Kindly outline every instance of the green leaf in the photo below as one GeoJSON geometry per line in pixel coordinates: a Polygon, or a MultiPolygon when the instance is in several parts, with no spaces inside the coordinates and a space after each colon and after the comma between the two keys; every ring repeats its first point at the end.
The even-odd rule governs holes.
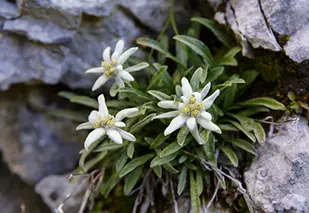
{"type": "MultiPolygon", "coordinates": [[[[160,40],[160,42],[159,42],[161,47],[166,51],[168,51],[169,47],[168,40],[169,39],[168,36],[164,35],[163,35],[160,40]]],[[[158,52],[158,57],[157,55],[158,61],[160,64],[164,64],[166,60],[166,54],[164,54],[160,52],[158,52]]]]}
{"type": "Polygon", "coordinates": [[[129,143],[129,145],[127,147],[127,156],[131,159],[132,159],[134,154],[135,148],[134,143],[129,143]]]}
{"type": "Polygon", "coordinates": [[[258,142],[262,145],[264,145],[266,138],[266,134],[264,130],[264,129],[260,123],[255,122],[253,126],[253,131],[256,138],[258,142]]]}
{"type": "Polygon", "coordinates": [[[167,72],[167,68],[169,67],[166,66],[161,66],[160,70],[156,72],[152,78],[151,79],[148,86],[147,90],[151,90],[150,89],[158,87],[163,81],[164,79],[163,75],[167,72]]]}
{"type": "Polygon", "coordinates": [[[139,63],[135,65],[125,68],[126,71],[131,73],[132,72],[139,71],[148,67],[149,65],[149,64],[145,62],[140,62],[142,63],[139,63]]]}
{"type": "Polygon", "coordinates": [[[181,164],[187,160],[189,158],[186,156],[181,156],[178,161],[179,163],[180,164],[181,164]]]}
{"type": "Polygon", "coordinates": [[[201,77],[200,81],[202,82],[200,83],[204,83],[207,77],[208,73],[209,66],[207,64],[206,67],[203,68],[202,73],[200,77],[201,77]]]}
{"type": "Polygon", "coordinates": [[[162,177],[162,167],[160,166],[157,166],[153,167],[153,169],[156,175],[160,178],[162,177]]]}
{"type": "Polygon", "coordinates": [[[152,118],[157,114],[153,113],[151,114],[150,114],[141,120],[131,127],[130,132],[131,133],[133,134],[139,131],[145,126],[152,121],[152,118]]]}
{"type": "Polygon", "coordinates": [[[234,151],[231,149],[227,147],[220,147],[220,148],[225,154],[229,159],[230,160],[234,167],[238,167],[238,158],[234,151]]]}
{"type": "Polygon", "coordinates": [[[233,85],[226,90],[225,89],[224,95],[225,99],[224,97],[223,108],[224,110],[228,110],[229,107],[234,103],[234,99],[236,94],[237,88],[237,84],[233,84],[233,85]]]}
{"type": "Polygon", "coordinates": [[[120,88],[119,87],[118,92],[121,93],[122,97],[127,98],[128,98],[133,101],[141,102],[143,103],[151,100],[151,98],[148,94],[133,88],[129,88],[125,87],[127,88],[120,88]]]}
{"type": "Polygon", "coordinates": [[[172,154],[178,151],[183,148],[183,147],[178,144],[177,142],[177,141],[170,144],[166,147],[160,152],[160,157],[164,157],[172,154]]]}
{"type": "Polygon", "coordinates": [[[238,64],[237,60],[234,58],[237,53],[241,51],[241,48],[237,46],[233,48],[216,62],[216,66],[237,66],[238,64]]]}
{"type": "Polygon", "coordinates": [[[253,145],[247,141],[242,139],[229,138],[225,140],[227,141],[246,151],[256,156],[257,156],[256,150],[255,149],[253,145]]]}
{"type": "Polygon", "coordinates": [[[186,68],[187,67],[183,64],[174,56],[169,52],[162,47],[160,43],[152,39],[143,37],[142,38],[138,38],[136,42],[140,45],[144,46],[149,47],[156,50],[157,51],[165,55],[166,55],[167,58],[169,58],[174,61],[180,65],[184,68],[186,68]]]}
{"type": "Polygon", "coordinates": [[[181,170],[180,174],[178,178],[179,178],[177,189],[177,193],[179,197],[180,196],[185,188],[187,176],[187,167],[183,166],[181,170]]]}
{"type": "Polygon", "coordinates": [[[288,91],[288,96],[289,100],[294,101],[295,101],[296,97],[295,93],[294,93],[290,91],[289,93],[288,91]]]}
{"type": "Polygon", "coordinates": [[[256,106],[262,106],[275,110],[284,110],[286,109],[284,105],[276,100],[272,98],[265,97],[261,97],[259,98],[255,98],[239,103],[238,104],[238,105],[243,106],[249,106],[247,107],[256,106]]]}
{"type": "Polygon", "coordinates": [[[121,171],[119,175],[120,178],[126,175],[132,171],[139,166],[144,164],[149,160],[155,156],[155,154],[153,153],[149,153],[151,154],[147,154],[143,156],[136,158],[130,161],[121,171]]]}
{"type": "Polygon", "coordinates": [[[119,88],[117,83],[114,83],[111,87],[109,91],[111,97],[115,97],[117,95],[118,91],[119,88]]]}
{"type": "Polygon", "coordinates": [[[124,189],[124,195],[127,196],[128,196],[140,178],[140,177],[142,173],[143,168],[144,167],[140,166],[138,167],[128,175],[128,177],[125,182],[124,189]]]}
{"type": "Polygon", "coordinates": [[[214,21],[212,20],[199,17],[194,17],[190,19],[192,20],[190,21],[194,21],[199,23],[203,25],[213,32],[215,36],[216,36],[218,40],[222,42],[226,47],[231,48],[234,42],[233,41],[229,36],[225,28],[218,24],[214,21]]]}
{"type": "Polygon", "coordinates": [[[182,44],[180,42],[176,41],[176,55],[177,57],[181,62],[183,64],[186,66],[187,66],[188,60],[188,55],[186,47],[182,44]]]}
{"type": "Polygon", "coordinates": [[[269,112],[270,110],[268,108],[264,107],[251,107],[249,108],[248,108],[244,110],[238,112],[237,114],[242,116],[246,116],[248,117],[253,115],[257,113],[264,112],[269,112]]]}
{"type": "Polygon", "coordinates": [[[204,188],[203,181],[203,177],[202,172],[198,169],[196,172],[196,182],[198,190],[198,195],[200,196],[202,193],[204,188]]]}
{"type": "Polygon", "coordinates": [[[211,53],[209,49],[204,43],[199,40],[189,36],[183,35],[178,35],[174,37],[174,39],[181,42],[189,47],[195,52],[204,58],[209,66],[211,66],[213,61],[213,58],[211,53]]]}
{"type": "Polygon", "coordinates": [[[95,152],[99,152],[112,150],[116,150],[122,148],[123,146],[122,144],[108,143],[102,143],[102,144],[97,147],[97,148],[92,151],[95,152]]]}
{"type": "Polygon", "coordinates": [[[173,154],[172,154],[165,157],[161,157],[157,156],[151,161],[150,167],[152,168],[158,166],[163,165],[167,163],[168,163],[173,160],[177,157],[179,153],[178,152],[173,154]]]}
{"type": "Polygon", "coordinates": [[[209,142],[208,141],[210,137],[210,131],[206,130],[203,130],[200,134],[201,137],[205,144],[209,142]]]}
{"type": "Polygon", "coordinates": [[[177,174],[179,171],[172,166],[171,164],[167,163],[163,165],[163,168],[169,172],[169,173],[173,174],[177,174]]]}
{"type": "Polygon", "coordinates": [[[192,171],[191,170],[189,174],[190,178],[190,193],[191,203],[191,207],[193,211],[193,213],[200,213],[201,211],[199,193],[198,187],[196,182],[192,171]]]}
{"type": "Polygon", "coordinates": [[[190,82],[191,88],[192,86],[193,91],[198,91],[200,88],[200,84],[202,80],[203,69],[201,67],[197,69],[192,76],[190,82]]]}
{"type": "Polygon", "coordinates": [[[87,115],[85,113],[81,112],[79,112],[71,110],[63,110],[53,109],[46,112],[50,115],[55,116],[60,118],[67,119],[74,121],[81,122],[85,122],[87,119],[87,115]]]}
{"type": "Polygon", "coordinates": [[[221,66],[222,67],[216,67],[212,69],[211,70],[208,74],[207,79],[208,82],[212,82],[222,75],[224,72],[224,70],[225,68],[221,66]]]}
{"type": "Polygon", "coordinates": [[[75,96],[79,96],[76,94],[71,92],[65,91],[61,91],[57,93],[59,94],[58,95],[65,98],[69,100],[73,97],[75,96]]]}
{"type": "MultiPolygon", "coordinates": [[[[85,161],[87,157],[94,149],[102,140],[103,139],[100,139],[91,144],[89,148],[87,149],[89,150],[83,149],[81,152],[82,154],[79,161],[79,167],[83,169],[84,171],[84,167],[85,161]]],[[[105,152],[105,151],[106,150],[102,151],[105,152]]]]}
{"type": "Polygon", "coordinates": [[[121,110],[125,108],[129,108],[135,106],[135,104],[130,103],[132,102],[117,100],[109,100],[107,101],[106,102],[106,106],[109,108],[107,109],[112,108],[119,109],[121,110]]]}
{"type": "Polygon", "coordinates": [[[120,180],[120,178],[119,178],[117,173],[115,173],[110,177],[111,178],[107,180],[109,181],[103,182],[101,192],[104,196],[106,200],[106,198],[107,198],[109,194],[112,190],[117,184],[120,180]]]}
{"type": "Polygon", "coordinates": [[[157,147],[159,146],[166,140],[170,137],[170,135],[166,136],[165,137],[164,133],[160,133],[154,140],[151,144],[150,148],[152,148],[152,149],[157,147]]]}
{"type": "Polygon", "coordinates": [[[230,124],[218,124],[219,128],[223,131],[239,131],[239,129],[238,129],[234,126],[230,124]]]}
{"type": "Polygon", "coordinates": [[[178,145],[182,147],[185,142],[189,132],[189,130],[186,125],[184,126],[180,129],[180,130],[177,135],[177,141],[178,145]]]}
{"type": "Polygon", "coordinates": [[[246,129],[246,127],[244,127],[237,122],[236,121],[228,120],[226,121],[230,123],[242,132],[249,138],[250,138],[251,141],[255,142],[256,140],[255,136],[246,129]]]}
{"type": "Polygon", "coordinates": [[[98,109],[98,104],[97,100],[94,99],[86,96],[74,96],[70,98],[70,102],[75,103],[82,105],[88,106],[93,108],[98,109]]]}
{"type": "Polygon", "coordinates": [[[84,172],[87,172],[98,163],[104,159],[108,152],[106,151],[104,152],[99,153],[97,156],[96,156],[89,160],[84,164],[82,169],[83,169],[84,172]]]}
{"type": "Polygon", "coordinates": [[[210,134],[208,138],[209,138],[207,142],[203,145],[203,149],[206,155],[209,160],[214,160],[215,158],[214,153],[215,155],[214,151],[215,153],[215,142],[214,138],[212,134],[210,134]]]}
{"type": "Polygon", "coordinates": [[[146,92],[150,93],[149,94],[161,101],[166,100],[170,100],[171,98],[172,97],[160,91],[156,90],[150,90],[146,92]]]}
{"type": "Polygon", "coordinates": [[[124,166],[127,162],[129,158],[128,159],[127,153],[124,152],[118,160],[116,164],[116,171],[117,173],[121,171],[124,166]]]}

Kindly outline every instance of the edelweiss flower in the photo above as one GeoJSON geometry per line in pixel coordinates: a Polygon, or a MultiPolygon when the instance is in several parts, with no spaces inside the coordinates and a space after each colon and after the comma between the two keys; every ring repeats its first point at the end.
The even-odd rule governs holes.
{"type": "Polygon", "coordinates": [[[125,87],[124,81],[133,82],[134,80],[133,76],[129,73],[141,70],[149,66],[147,63],[142,63],[123,69],[123,63],[139,49],[136,47],[131,48],[123,52],[124,44],[124,40],[119,40],[116,45],[115,50],[111,56],[111,48],[107,47],[103,52],[103,59],[101,67],[93,68],[87,70],[86,73],[95,73],[102,74],[96,81],[93,86],[92,91],[96,90],[107,82],[110,78],[115,78],[117,84],[119,88],[125,87]]]}
{"type": "Polygon", "coordinates": [[[90,114],[88,118],[89,122],[81,123],[75,130],[88,129],[94,129],[88,136],[85,141],[84,146],[87,150],[91,144],[106,134],[113,141],[118,144],[122,144],[124,138],[129,141],[135,141],[136,139],[132,134],[121,129],[123,127],[125,127],[125,123],[121,121],[126,117],[129,117],[135,114],[139,110],[136,108],[130,108],[122,110],[117,113],[115,117],[109,114],[107,107],[106,107],[104,95],[100,95],[98,98],[99,106],[99,111],[93,110],[90,114]]]}
{"type": "Polygon", "coordinates": [[[219,127],[211,121],[213,116],[205,110],[210,108],[213,103],[220,93],[220,90],[216,90],[210,97],[205,98],[209,91],[212,83],[209,83],[203,88],[201,92],[193,92],[190,84],[186,78],[182,78],[181,82],[182,84],[182,94],[181,98],[182,102],[178,103],[168,100],[164,101],[160,101],[158,104],[159,107],[167,109],[175,109],[174,111],[168,112],[154,117],[154,119],[169,118],[175,117],[171,122],[169,126],[164,130],[164,135],[168,135],[185,125],[186,125],[191,133],[198,143],[202,144],[204,143],[201,137],[200,137],[197,123],[205,129],[216,132],[221,134],[221,131],[219,127]]]}

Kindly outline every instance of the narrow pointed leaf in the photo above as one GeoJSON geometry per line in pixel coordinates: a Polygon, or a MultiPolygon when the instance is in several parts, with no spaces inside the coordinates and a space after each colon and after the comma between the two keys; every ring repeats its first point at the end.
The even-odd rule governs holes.
{"type": "Polygon", "coordinates": [[[227,147],[222,147],[220,148],[229,159],[233,165],[234,167],[238,167],[238,158],[234,151],[231,149],[227,147]]]}
{"type": "Polygon", "coordinates": [[[139,166],[144,164],[149,160],[155,156],[155,154],[153,153],[149,153],[151,154],[147,154],[143,156],[136,158],[129,162],[121,171],[119,175],[120,178],[126,175],[132,171],[139,166]]]}

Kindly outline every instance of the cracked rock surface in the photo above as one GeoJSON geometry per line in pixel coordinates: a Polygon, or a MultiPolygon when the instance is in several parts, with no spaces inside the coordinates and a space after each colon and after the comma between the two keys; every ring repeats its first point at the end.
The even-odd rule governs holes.
{"type": "Polygon", "coordinates": [[[255,204],[256,212],[273,212],[302,213],[309,212],[309,148],[308,144],[309,138],[309,132],[308,121],[302,119],[297,122],[284,124],[279,130],[278,134],[266,141],[264,147],[260,147],[258,151],[258,156],[249,169],[245,174],[245,180],[248,190],[248,192],[255,204]]]}
{"type": "MultiPolygon", "coordinates": [[[[268,0],[228,0],[224,2],[221,0],[207,0],[210,6],[218,13],[224,13],[225,17],[225,21],[229,28],[231,28],[239,42],[243,48],[243,54],[252,58],[254,53],[251,48],[261,48],[274,51],[284,51],[287,56],[299,63],[309,59],[309,5],[307,0],[286,0],[282,1],[268,0]]],[[[221,17],[215,14],[214,18],[221,17]]],[[[222,23],[222,18],[217,20],[222,23]]]]}
{"type": "MultiPolygon", "coordinates": [[[[114,46],[117,40],[124,39],[127,46],[133,45],[136,38],[141,35],[160,32],[165,21],[168,16],[169,0],[150,1],[146,0],[31,0],[18,0],[14,1],[0,0],[0,49],[5,51],[0,51],[0,90],[8,89],[13,84],[35,82],[39,81],[48,84],[56,84],[60,82],[72,88],[90,88],[94,78],[85,75],[84,71],[91,67],[99,66],[103,49],[108,46],[114,46]]],[[[190,7],[189,0],[176,1],[175,11],[177,22],[183,25],[188,22],[190,7]]]]}

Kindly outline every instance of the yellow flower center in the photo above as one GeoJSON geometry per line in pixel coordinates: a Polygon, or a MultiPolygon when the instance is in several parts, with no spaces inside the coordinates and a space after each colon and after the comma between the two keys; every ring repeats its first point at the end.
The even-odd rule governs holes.
{"type": "Polygon", "coordinates": [[[203,110],[203,105],[202,103],[196,104],[196,97],[193,97],[193,96],[189,99],[189,103],[183,106],[182,108],[182,112],[189,116],[197,117],[203,110]]]}
{"type": "Polygon", "coordinates": [[[94,128],[111,127],[114,126],[115,122],[115,120],[114,116],[110,115],[108,115],[108,117],[103,118],[95,122],[93,125],[94,128]]]}
{"type": "Polygon", "coordinates": [[[117,61],[114,59],[110,60],[112,61],[104,61],[102,62],[102,66],[105,70],[105,75],[109,76],[113,74],[116,70],[117,61]]]}

